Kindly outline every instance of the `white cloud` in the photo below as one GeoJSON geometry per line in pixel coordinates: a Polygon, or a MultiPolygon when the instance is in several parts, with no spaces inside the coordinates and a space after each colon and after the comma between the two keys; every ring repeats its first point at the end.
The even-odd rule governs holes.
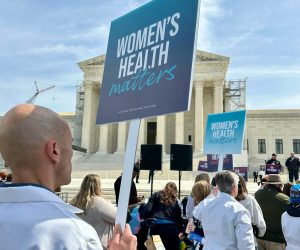
{"type": "Polygon", "coordinates": [[[218,17],[222,17],[223,16],[225,12],[224,11],[221,7],[220,2],[219,0],[202,0],[201,2],[200,11],[200,15],[199,19],[197,47],[202,50],[209,51],[213,51],[214,47],[214,42],[216,38],[213,31],[214,25],[214,19],[218,17]]]}
{"type": "Polygon", "coordinates": [[[79,32],[75,34],[71,34],[66,37],[67,39],[74,40],[78,41],[79,40],[102,39],[100,40],[106,41],[108,40],[109,30],[109,26],[106,24],[102,24],[102,25],[94,27],[91,28],[85,31],[79,32]]]}
{"type": "Polygon", "coordinates": [[[84,58],[93,57],[100,54],[100,50],[101,50],[100,46],[91,47],[80,45],[66,45],[62,43],[58,43],[60,44],[48,45],[44,46],[25,51],[19,52],[19,55],[28,55],[49,54],[55,53],[62,54],[71,54],[75,56],[76,60],[80,60],[84,58]]]}
{"type": "Polygon", "coordinates": [[[289,76],[293,75],[297,76],[300,75],[300,65],[279,65],[277,66],[262,66],[258,67],[252,66],[246,67],[248,66],[239,67],[237,66],[233,67],[229,67],[229,70],[228,75],[231,76],[239,76],[241,75],[251,77],[257,77],[255,76],[261,77],[265,75],[274,76],[283,75],[289,76]]]}

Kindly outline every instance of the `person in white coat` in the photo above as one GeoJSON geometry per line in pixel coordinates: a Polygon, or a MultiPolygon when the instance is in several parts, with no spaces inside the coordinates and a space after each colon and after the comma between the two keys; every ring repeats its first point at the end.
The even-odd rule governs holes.
{"type": "MultiPolygon", "coordinates": [[[[262,211],[258,203],[255,198],[251,195],[248,194],[248,192],[244,178],[240,175],[239,175],[238,194],[236,198],[249,212],[251,217],[251,221],[255,236],[259,236],[260,237],[264,236],[264,235],[266,231],[266,224],[263,216],[262,211]]],[[[255,243],[257,249],[257,243],[255,238],[255,243]]]]}
{"type": "Polygon", "coordinates": [[[250,215],[246,208],[239,203],[235,198],[238,193],[238,185],[239,179],[236,174],[227,171],[224,171],[217,173],[215,179],[220,192],[218,196],[213,199],[208,197],[195,207],[193,214],[195,218],[202,222],[205,238],[204,247],[205,250],[224,250],[228,249],[235,250],[254,250],[255,247],[250,215]]]}
{"type": "MultiPolygon", "coordinates": [[[[0,124],[0,153],[11,169],[13,178],[11,184],[4,183],[0,185],[0,233],[1,249],[20,250],[34,249],[47,250],[77,249],[86,250],[102,249],[100,241],[95,230],[88,224],[75,215],[80,210],[63,202],[53,191],[61,186],[69,184],[71,180],[72,138],[68,124],[56,113],[46,108],[29,104],[21,104],[13,108],[4,115],[0,124]]],[[[127,250],[136,248],[136,239],[127,227],[122,235],[118,225],[110,245],[110,249],[127,250]]]]}
{"type": "Polygon", "coordinates": [[[300,248],[300,239],[299,235],[300,229],[300,184],[295,184],[290,190],[290,204],[286,212],[285,211],[282,215],[281,221],[284,237],[287,243],[286,250],[299,250],[300,248]]]}

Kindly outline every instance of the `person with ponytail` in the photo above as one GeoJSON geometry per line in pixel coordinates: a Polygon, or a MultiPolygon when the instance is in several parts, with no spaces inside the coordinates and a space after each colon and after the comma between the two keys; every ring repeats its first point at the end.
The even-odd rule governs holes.
{"type": "Polygon", "coordinates": [[[112,237],[117,209],[114,205],[102,198],[102,194],[100,180],[100,176],[93,174],[88,174],[84,179],[81,185],[81,187],[78,193],[70,203],[74,206],[80,208],[84,212],[78,216],[95,228],[101,242],[103,249],[107,249],[109,241],[112,237]]]}

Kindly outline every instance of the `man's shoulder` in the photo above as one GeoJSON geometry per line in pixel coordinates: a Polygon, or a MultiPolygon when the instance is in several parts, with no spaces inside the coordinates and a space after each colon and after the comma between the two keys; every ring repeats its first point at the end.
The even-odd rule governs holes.
{"type": "Polygon", "coordinates": [[[278,200],[287,204],[289,204],[289,197],[286,195],[282,193],[278,192],[276,195],[276,197],[278,200]]]}
{"type": "MultiPolygon", "coordinates": [[[[25,203],[21,203],[17,208],[23,211],[21,215],[15,214],[16,205],[12,204],[8,207],[10,211],[4,212],[6,216],[12,216],[14,213],[14,221],[18,221],[18,229],[13,228],[14,223],[7,225],[7,231],[9,235],[15,237],[14,232],[16,235],[20,232],[25,232],[29,238],[34,236],[37,237],[36,245],[43,246],[43,249],[54,249],[53,246],[58,243],[66,247],[66,249],[101,249],[101,245],[99,239],[95,230],[88,224],[75,215],[74,212],[79,210],[67,204],[54,202],[29,202],[25,203]],[[46,234],[51,241],[50,242],[42,240],[46,234]]],[[[26,246],[26,239],[24,243],[26,246]]]]}
{"type": "Polygon", "coordinates": [[[258,190],[254,193],[254,197],[258,202],[263,199],[263,198],[266,194],[265,188],[262,188],[258,190]]]}
{"type": "Polygon", "coordinates": [[[66,227],[70,229],[70,231],[77,232],[79,232],[73,236],[76,238],[81,238],[83,242],[84,241],[87,246],[87,249],[96,249],[101,245],[99,239],[99,238],[95,230],[92,226],[81,219],[68,208],[59,205],[58,209],[64,214],[65,214],[65,218],[61,217],[62,221],[62,223],[65,223],[66,227]]]}

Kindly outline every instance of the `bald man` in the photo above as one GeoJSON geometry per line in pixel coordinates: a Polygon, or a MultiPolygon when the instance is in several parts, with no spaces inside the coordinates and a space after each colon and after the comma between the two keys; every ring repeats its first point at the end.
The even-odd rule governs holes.
{"type": "MultiPolygon", "coordinates": [[[[72,167],[71,161],[72,155],[72,137],[67,123],[54,112],[46,108],[29,104],[21,104],[8,111],[4,116],[0,125],[0,152],[3,158],[11,168],[13,179],[11,184],[0,184],[0,233],[1,249],[43,249],[47,250],[68,249],[102,249],[97,233],[90,225],[78,218],[75,214],[83,211],[65,203],[55,195],[54,190],[59,187],[70,183],[72,167]]],[[[127,226],[122,236],[118,227],[114,235],[110,249],[136,249],[136,239],[131,233],[127,226]]]]}

